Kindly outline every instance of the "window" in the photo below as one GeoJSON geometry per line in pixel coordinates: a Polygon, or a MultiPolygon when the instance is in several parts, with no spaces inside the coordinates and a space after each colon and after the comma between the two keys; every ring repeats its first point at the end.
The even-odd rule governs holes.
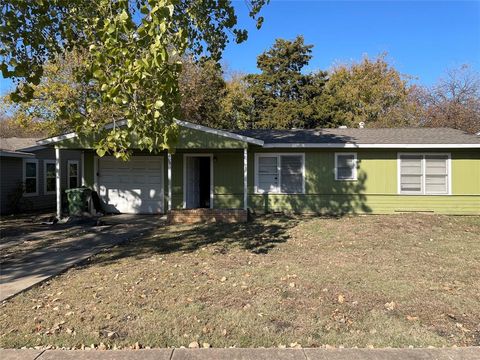
{"type": "Polygon", "coordinates": [[[25,188],[25,196],[31,196],[38,195],[38,164],[37,160],[25,159],[23,165],[23,180],[25,188]]]}
{"type": "Polygon", "coordinates": [[[69,160],[67,163],[67,171],[68,177],[67,175],[68,184],[68,188],[75,188],[79,186],[79,162],[75,160],[69,160]]]}
{"type": "Polygon", "coordinates": [[[449,178],[450,154],[399,154],[399,193],[404,194],[429,194],[433,195],[440,194],[450,194],[449,178]]]}
{"type": "Polygon", "coordinates": [[[278,193],[287,194],[304,193],[304,154],[256,154],[255,193],[278,193]]]}
{"type": "Polygon", "coordinates": [[[54,194],[56,191],[56,164],[55,160],[45,160],[44,163],[44,193],[47,194],[54,194]]]}
{"type": "Polygon", "coordinates": [[[335,180],[357,180],[357,153],[335,153],[335,180]]]}

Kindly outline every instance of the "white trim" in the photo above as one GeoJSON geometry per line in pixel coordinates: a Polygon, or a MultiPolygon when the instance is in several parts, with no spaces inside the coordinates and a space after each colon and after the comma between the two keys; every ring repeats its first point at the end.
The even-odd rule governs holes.
{"type": "Polygon", "coordinates": [[[243,188],[244,193],[243,204],[244,210],[248,210],[248,149],[245,147],[243,151],[243,157],[244,175],[243,184],[244,190],[243,188]]]}
{"type": "Polygon", "coordinates": [[[23,152],[31,152],[40,150],[45,149],[45,146],[35,145],[36,146],[24,147],[26,148],[16,149],[23,152]]]}
{"type": "Polygon", "coordinates": [[[34,158],[35,156],[35,154],[28,153],[16,151],[4,150],[0,150],[0,157],[5,157],[24,158],[34,158]]]}
{"type": "Polygon", "coordinates": [[[335,180],[338,181],[357,181],[358,179],[357,174],[357,170],[358,162],[357,153],[351,152],[335,152],[334,155],[334,168],[335,180]],[[338,156],[341,156],[339,155],[353,156],[354,158],[353,178],[346,179],[342,179],[338,178],[338,156]]]}
{"type": "Polygon", "coordinates": [[[168,189],[168,195],[167,210],[170,211],[172,210],[172,154],[168,153],[167,156],[167,169],[168,189]]]}
{"type": "MultiPolygon", "coordinates": [[[[45,195],[51,195],[56,193],[56,187],[55,185],[55,190],[51,191],[47,191],[47,166],[48,164],[52,164],[56,166],[56,160],[43,160],[44,165],[43,168],[43,172],[44,188],[43,190],[45,195]]],[[[54,177],[55,179],[56,177],[56,173],[54,177]]]]}
{"type": "Polygon", "coordinates": [[[56,173],[56,201],[57,219],[61,219],[62,211],[61,213],[62,208],[61,195],[62,197],[61,190],[61,160],[60,149],[57,147],[55,147],[56,173]]]}
{"type": "Polygon", "coordinates": [[[183,156],[183,208],[186,209],[186,157],[210,157],[210,208],[213,209],[214,193],[214,180],[213,175],[214,177],[213,165],[214,167],[213,154],[211,153],[184,153],[183,156]]]}
{"type": "Polygon", "coordinates": [[[83,150],[81,153],[81,185],[82,187],[86,186],[85,173],[85,153],[83,150]]]}
{"type": "Polygon", "coordinates": [[[70,172],[70,165],[76,165],[77,167],[77,175],[76,177],[77,179],[75,188],[79,187],[80,179],[80,170],[79,161],[77,160],[68,160],[67,163],[67,181],[66,188],[68,189],[72,188],[70,186],[70,177],[71,179],[70,172]]]}
{"type": "Polygon", "coordinates": [[[96,191],[98,194],[99,192],[99,185],[98,181],[99,167],[99,157],[98,155],[94,155],[94,185],[93,183],[94,191],[96,191]]]}
{"type": "Polygon", "coordinates": [[[222,130],[215,129],[208,127],[176,119],[175,123],[184,127],[201,131],[221,136],[253,144],[262,146],[264,145],[264,141],[249,137],[237,134],[222,130]]]}
{"type": "MultiPolygon", "coordinates": [[[[257,145],[263,146],[264,141],[249,137],[222,130],[215,129],[181,120],[175,119],[175,123],[179,125],[184,127],[201,131],[237,140],[244,142],[251,143],[257,145]]],[[[78,137],[78,134],[75,132],[65,134],[37,141],[37,145],[47,145],[70,139],[78,137]]],[[[104,129],[111,129],[115,126],[123,126],[127,124],[127,120],[122,120],[115,123],[110,123],[104,126],[104,129]]]]}
{"type": "Polygon", "coordinates": [[[38,163],[38,159],[23,159],[23,183],[25,186],[25,190],[23,194],[24,197],[38,196],[39,192],[39,178],[38,163]],[[36,173],[35,179],[36,181],[36,191],[33,193],[26,193],[26,164],[29,163],[35,163],[36,173]]]}
{"type": "Polygon", "coordinates": [[[387,149],[391,148],[400,149],[400,148],[407,149],[447,149],[470,148],[480,148],[480,144],[366,144],[344,143],[272,143],[262,145],[265,148],[345,148],[349,149],[354,148],[387,148],[387,149]]]}
{"type": "Polygon", "coordinates": [[[452,195],[452,178],[451,157],[451,153],[420,152],[397,152],[397,194],[402,195],[440,196],[445,196],[452,195]],[[426,193],[426,161],[425,157],[430,155],[440,155],[447,156],[447,193],[426,193]],[[401,191],[401,155],[414,155],[422,157],[422,187],[420,192],[407,192],[401,191]]]}
{"type": "Polygon", "coordinates": [[[305,194],[305,176],[306,178],[305,169],[305,153],[291,153],[287,152],[277,153],[254,153],[254,194],[280,194],[284,195],[293,194],[305,194]],[[288,193],[281,192],[281,156],[289,156],[287,155],[296,156],[301,156],[302,162],[302,192],[288,193]],[[277,190],[273,192],[267,192],[258,190],[258,175],[259,168],[258,159],[263,156],[266,157],[277,157],[277,168],[278,186],[277,190]]]}

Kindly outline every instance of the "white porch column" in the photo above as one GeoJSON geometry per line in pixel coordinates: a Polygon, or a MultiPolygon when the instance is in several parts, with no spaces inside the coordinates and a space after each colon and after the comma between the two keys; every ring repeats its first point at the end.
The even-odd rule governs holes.
{"type": "Polygon", "coordinates": [[[244,168],[244,202],[243,200],[244,206],[244,210],[248,210],[248,179],[247,175],[248,169],[248,155],[247,148],[244,148],[243,156],[244,168]]]}
{"type": "Polygon", "coordinates": [[[56,161],[55,165],[56,173],[56,207],[57,219],[61,219],[61,214],[62,216],[61,209],[62,211],[61,194],[61,166],[60,151],[59,147],[55,147],[55,153],[56,161]]]}
{"type": "Polygon", "coordinates": [[[85,175],[84,163],[85,161],[85,153],[83,150],[81,153],[81,186],[86,186],[85,175]]]}
{"type": "Polygon", "coordinates": [[[167,178],[168,176],[168,211],[171,211],[172,209],[172,155],[169,153],[167,157],[168,161],[167,178]]]}

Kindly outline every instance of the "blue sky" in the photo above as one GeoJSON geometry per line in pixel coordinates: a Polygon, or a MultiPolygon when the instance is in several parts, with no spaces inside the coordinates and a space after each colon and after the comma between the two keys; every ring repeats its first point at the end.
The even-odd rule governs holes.
{"type": "Polygon", "coordinates": [[[292,39],[299,34],[304,35],[306,43],[314,44],[313,57],[308,70],[327,69],[337,62],[345,62],[361,59],[363,55],[375,56],[383,52],[388,52],[388,58],[400,71],[417,77],[419,82],[426,85],[434,83],[446,68],[466,63],[471,64],[476,70],[480,70],[480,1],[334,1],[298,1],[274,0],[262,11],[265,21],[261,30],[256,31],[253,22],[249,21],[243,0],[235,2],[241,16],[239,22],[249,25],[250,35],[247,43],[229,45],[224,55],[224,60],[230,68],[247,72],[256,72],[256,56],[272,45],[277,37],[292,39]]]}
{"type": "MultiPolygon", "coordinates": [[[[318,0],[302,1],[273,0],[261,11],[266,20],[261,30],[257,31],[249,15],[243,0],[234,1],[239,15],[239,22],[250,31],[248,42],[241,44],[229,44],[224,54],[224,61],[230,69],[246,72],[256,72],[256,56],[271,46],[277,37],[292,39],[299,34],[304,35],[306,43],[314,44],[313,57],[307,70],[327,69],[337,62],[345,62],[361,59],[363,55],[374,56],[383,52],[388,52],[390,61],[403,73],[415,76],[418,82],[427,85],[433,84],[442,74],[445,69],[465,63],[471,64],[476,70],[480,70],[480,1],[334,1],[322,1],[318,0]]],[[[1,78],[0,83],[0,93],[3,94],[11,88],[11,82],[1,78]]]]}

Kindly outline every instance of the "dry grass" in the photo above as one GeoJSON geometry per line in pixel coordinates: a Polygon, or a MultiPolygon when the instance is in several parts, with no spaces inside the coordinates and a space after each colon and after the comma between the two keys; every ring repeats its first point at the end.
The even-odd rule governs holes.
{"type": "Polygon", "coordinates": [[[0,347],[48,345],[78,347],[102,342],[109,346],[125,347],[138,342],[144,346],[160,347],[188,345],[192,341],[206,342],[215,347],[273,347],[297,342],[303,346],[339,345],[365,347],[371,345],[378,347],[480,345],[480,217],[456,217],[410,214],[406,215],[303,219],[269,216],[247,224],[187,226],[169,226],[157,229],[149,235],[96,257],[83,267],[74,269],[3,304],[0,319],[0,347]]]}

